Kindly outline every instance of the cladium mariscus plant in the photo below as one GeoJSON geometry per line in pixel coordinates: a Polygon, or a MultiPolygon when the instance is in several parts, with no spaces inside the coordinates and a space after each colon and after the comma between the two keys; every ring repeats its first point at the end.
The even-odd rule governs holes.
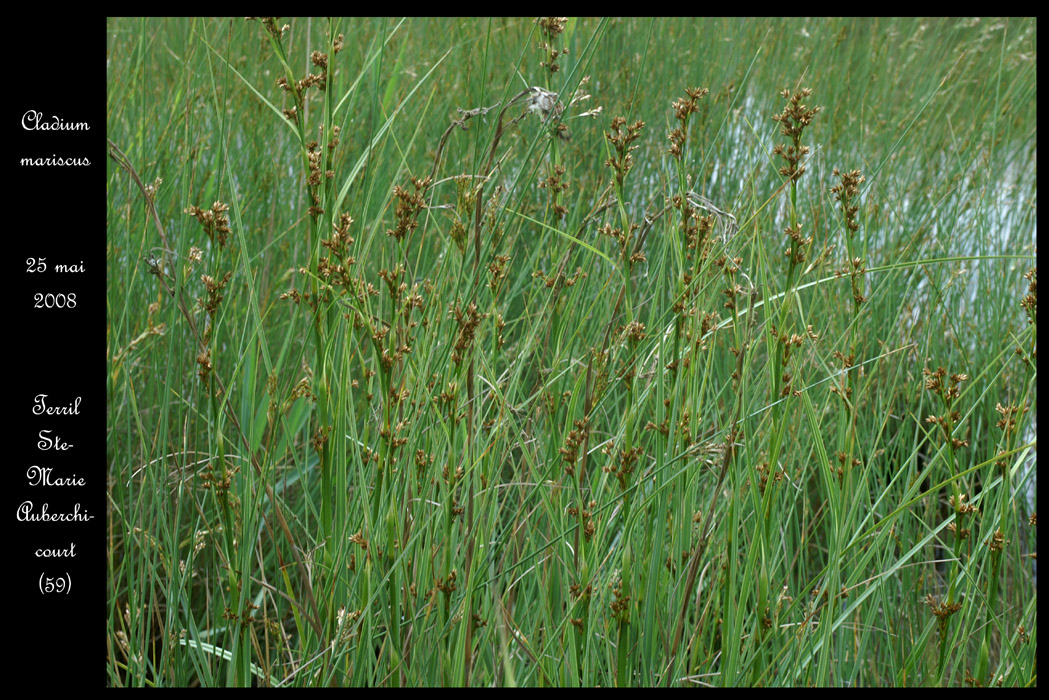
{"type": "Polygon", "coordinates": [[[109,21],[108,337],[109,457],[107,680],[118,686],[441,686],[1036,685],[1036,24],[1033,20],[323,19],[113,19],[109,21]]]}

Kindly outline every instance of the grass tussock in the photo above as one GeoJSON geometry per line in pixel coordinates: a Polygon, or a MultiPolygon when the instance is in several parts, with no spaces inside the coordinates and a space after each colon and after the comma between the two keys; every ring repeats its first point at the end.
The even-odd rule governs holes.
{"type": "Polygon", "coordinates": [[[247,19],[109,20],[108,227],[109,569],[107,678],[112,685],[405,686],[1036,685],[1036,23],[1032,20],[247,19]]]}

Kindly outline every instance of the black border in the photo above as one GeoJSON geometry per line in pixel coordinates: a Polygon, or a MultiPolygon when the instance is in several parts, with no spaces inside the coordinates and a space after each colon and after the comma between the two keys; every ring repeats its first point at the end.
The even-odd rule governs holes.
{"type": "Polygon", "coordinates": [[[14,618],[8,629],[8,649],[15,649],[15,676],[38,686],[101,685],[103,610],[106,594],[106,483],[110,465],[106,453],[106,395],[100,372],[105,348],[106,299],[105,190],[106,73],[102,39],[96,32],[104,29],[104,18],[74,17],[62,23],[71,29],[56,39],[29,29],[13,32],[14,55],[24,67],[8,90],[10,128],[14,137],[8,140],[7,174],[14,191],[7,210],[15,212],[15,228],[9,229],[8,292],[4,297],[13,322],[7,329],[7,369],[15,375],[7,413],[14,418],[6,437],[18,456],[8,478],[9,566],[5,579],[14,618]],[[34,513],[70,513],[77,507],[92,520],[73,524],[19,521],[19,507],[32,500],[34,513]],[[29,131],[23,127],[23,116],[31,110],[41,113],[44,121],[87,122],[88,131],[29,131]],[[31,487],[27,472],[32,465],[52,469],[52,477],[83,477],[83,487],[31,487]],[[34,309],[34,293],[75,294],[76,308],[34,309]],[[33,415],[34,398],[47,393],[47,404],[71,406],[80,397],[76,415],[33,415]],[[87,167],[22,166],[21,158],[87,158],[87,167]],[[68,576],[72,586],[66,594],[41,594],[41,576],[68,576]],[[68,451],[41,451],[37,445],[42,429],[72,445],[68,451]],[[40,547],[66,547],[75,542],[75,558],[41,559],[34,554],[40,547]],[[27,259],[44,258],[48,266],[45,272],[28,272],[27,259]],[[83,265],[84,272],[55,272],[55,264],[83,265]]]}

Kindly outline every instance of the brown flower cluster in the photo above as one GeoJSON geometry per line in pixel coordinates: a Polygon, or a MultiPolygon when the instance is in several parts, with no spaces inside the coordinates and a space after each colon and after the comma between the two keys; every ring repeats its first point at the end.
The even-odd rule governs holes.
{"type": "Polygon", "coordinates": [[[1029,281],[1028,292],[1021,301],[1020,305],[1027,312],[1029,324],[1036,324],[1037,294],[1037,269],[1032,267],[1023,277],[1029,281]]]}
{"type": "Polygon", "coordinates": [[[613,117],[610,129],[604,134],[606,139],[612,146],[615,154],[606,161],[606,165],[613,169],[617,184],[621,188],[626,176],[634,165],[634,160],[631,154],[638,146],[632,144],[639,139],[645,126],[644,121],[638,120],[627,126],[627,120],[621,116],[613,117]]]}
{"type": "Polygon", "coordinates": [[[220,248],[224,248],[227,244],[231,231],[229,218],[227,212],[230,206],[220,201],[215,201],[209,210],[203,210],[194,205],[188,206],[183,212],[195,216],[209,238],[213,243],[217,242],[220,248]]]}
{"type": "MultiPolygon", "coordinates": [[[[855,201],[859,193],[859,187],[865,180],[858,169],[843,173],[834,168],[833,173],[841,181],[830,190],[838,201],[845,220],[846,232],[849,238],[848,245],[848,250],[852,250],[852,235],[860,228],[856,218],[860,207],[855,201]]],[[[863,294],[863,277],[866,271],[865,260],[857,256],[852,256],[845,265],[835,271],[835,277],[841,277],[847,275],[851,276],[853,296],[857,310],[868,298],[863,294]]]]}
{"type": "Polygon", "coordinates": [[[464,307],[457,302],[452,310],[458,326],[458,332],[451,356],[454,363],[460,365],[472,347],[477,327],[483,319],[487,317],[487,313],[482,314],[478,310],[477,306],[473,301],[464,307]]]}
{"type": "Polygon", "coordinates": [[[811,88],[804,88],[792,94],[789,89],[782,90],[781,96],[789,101],[781,113],[771,118],[781,124],[781,134],[790,138],[791,143],[787,145],[776,145],[773,150],[774,154],[780,156],[786,163],[778,172],[796,183],[807,169],[798,163],[809,153],[809,147],[801,144],[802,134],[822,108],[818,107],[809,108],[801,101],[812,94],[811,88]]]}
{"type": "Polygon", "coordinates": [[[419,216],[425,208],[424,194],[431,182],[429,177],[420,179],[412,177],[413,192],[399,186],[394,186],[393,195],[397,202],[395,208],[395,216],[396,220],[395,227],[387,230],[386,234],[393,237],[399,242],[403,242],[404,238],[417,228],[419,216]]]}
{"type": "Polygon", "coordinates": [[[578,459],[578,451],[581,446],[585,445],[589,432],[589,421],[585,418],[574,422],[574,429],[570,431],[564,440],[564,446],[558,450],[562,456],[565,472],[570,476],[574,476],[575,472],[575,464],[578,459]]]}
{"type": "Polygon", "coordinates": [[[536,20],[542,39],[540,43],[540,48],[544,53],[544,60],[540,62],[540,67],[545,68],[551,75],[561,69],[557,61],[560,56],[569,54],[568,48],[557,48],[556,43],[557,37],[563,33],[567,21],[567,17],[544,17],[536,20]]]}
{"type": "Polygon", "coordinates": [[[942,622],[961,609],[962,605],[959,603],[951,603],[941,602],[935,598],[930,594],[924,600],[925,604],[929,606],[936,617],[942,622]]]}
{"type": "Polygon", "coordinates": [[[629,228],[629,232],[625,232],[619,228],[614,228],[609,224],[604,225],[606,226],[596,229],[599,234],[612,239],[618,244],[620,251],[620,256],[626,266],[631,267],[636,263],[645,261],[646,257],[643,251],[639,250],[632,252],[637,232],[640,228],[638,224],[631,224],[629,228]]]}
{"type": "Polygon", "coordinates": [[[967,374],[952,374],[949,378],[949,384],[945,385],[943,380],[947,375],[947,370],[941,367],[934,371],[924,368],[923,373],[926,377],[925,388],[930,391],[940,396],[946,408],[945,412],[941,416],[930,415],[924,420],[928,424],[940,425],[944,436],[955,450],[969,445],[969,441],[951,437],[955,425],[960,419],[960,413],[954,409],[954,404],[960,395],[960,384],[968,379],[967,374]]]}
{"type": "MultiPolygon", "coordinates": [[[[319,73],[308,72],[303,78],[292,83],[284,75],[277,80],[277,85],[283,90],[292,94],[296,106],[284,110],[285,117],[293,121],[304,104],[306,92],[310,87],[316,87],[322,91],[326,90],[329,64],[329,55],[318,50],[314,50],[309,57],[312,65],[320,69],[319,73]]],[[[291,26],[286,24],[278,28],[276,18],[260,18],[263,25],[276,44],[280,44],[283,34],[291,26]]],[[[344,35],[340,34],[334,40],[331,46],[333,54],[337,54],[344,48],[345,42],[344,35]]]]}
{"type": "Polygon", "coordinates": [[[627,481],[628,477],[634,470],[638,459],[644,452],[641,447],[636,447],[626,450],[616,450],[610,446],[606,446],[603,450],[604,454],[613,459],[610,463],[604,466],[601,470],[616,477],[619,482],[621,488],[625,490],[628,486],[627,481]]]}
{"type": "Polygon", "coordinates": [[[835,200],[839,202],[846,222],[846,226],[850,234],[855,233],[859,228],[856,218],[859,208],[854,202],[859,193],[859,185],[866,181],[859,170],[854,170],[844,173],[835,168],[832,174],[841,181],[830,189],[831,193],[835,195],[835,200]]]}
{"type": "Polygon", "coordinates": [[[551,205],[554,212],[557,217],[563,217],[568,214],[568,209],[561,203],[563,194],[568,188],[568,184],[565,177],[566,169],[563,165],[555,164],[550,169],[550,174],[547,178],[539,180],[539,188],[548,191],[551,196],[551,205]]]}
{"type": "Polygon", "coordinates": [[[673,157],[678,160],[682,157],[685,144],[687,140],[687,129],[690,116],[699,111],[698,102],[709,93],[709,88],[685,88],[687,99],[679,97],[672,104],[679,125],[668,134],[671,145],[668,152],[673,157]]]}
{"type": "Polygon", "coordinates": [[[350,235],[350,228],[354,221],[349,214],[343,213],[339,219],[330,238],[321,240],[320,245],[330,251],[330,255],[319,258],[317,267],[318,275],[330,285],[343,287],[348,290],[355,284],[349,273],[349,267],[357,261],[350,253],[350,248],[356,240],[350,235]]]}

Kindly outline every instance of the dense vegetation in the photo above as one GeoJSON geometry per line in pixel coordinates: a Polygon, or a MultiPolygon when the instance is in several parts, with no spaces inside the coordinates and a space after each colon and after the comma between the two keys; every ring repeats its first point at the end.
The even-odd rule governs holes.
{"type": "Polygon", "coordinates": [[[1036,24],[1034,20],[240,19],[110,19],[108,37],[108,676],[112,685],[1011,685],[1036,685],[1036,24]]]}

